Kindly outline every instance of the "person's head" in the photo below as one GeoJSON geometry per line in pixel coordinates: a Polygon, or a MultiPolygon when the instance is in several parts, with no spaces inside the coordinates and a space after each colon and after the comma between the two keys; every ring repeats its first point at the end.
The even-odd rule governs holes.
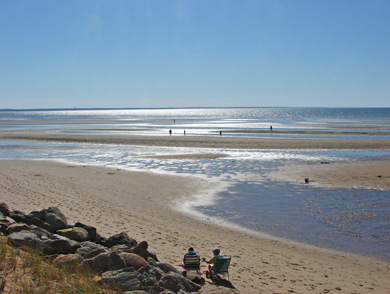
{"type": "Polygon", "coordinates": [[[219,255],[220,253],[220,249],[218,248],[214,248],[213,251],[214,256],[215,255],[219,255]]]}
{"type": "Polygon", "coordinates": [[[191,247],[187,250],[193,252],[195,250],[193,249],[195,248],[191,247]]]}

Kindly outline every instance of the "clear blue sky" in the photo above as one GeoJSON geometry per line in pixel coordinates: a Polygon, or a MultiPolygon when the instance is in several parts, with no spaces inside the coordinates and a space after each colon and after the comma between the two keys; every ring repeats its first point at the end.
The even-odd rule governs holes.
{"type": "Polygon", "coordinates": [[[133,107],[302,106],[347,107],[390,107],[390,0],[254,0],[250,1],[224,0],[121,0],[0,0],[0,108],[133,107]]]}

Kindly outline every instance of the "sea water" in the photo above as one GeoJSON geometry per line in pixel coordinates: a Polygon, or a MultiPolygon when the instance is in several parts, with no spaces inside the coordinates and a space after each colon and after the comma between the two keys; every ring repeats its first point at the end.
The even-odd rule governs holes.
{"type": "MultiPolygon", "coordinates": [[[[186,209],[191,213],[225,224],[231,224],[261,233],[322,247],[363,254],[390,260],[390,192],[366,189],[319,188],[301,183],[279,182],[267,176],[269,172],[288,162],[348,161],[373,160],[390,155],[388,151],[286,150],[248,150],[202,149],[171,147],[128,146],[109,144],[71,144],[18,141],[0,141],[0,158],[48,159],[76,164],[108,166],[130,170],[143,170],[207,178],[215,183],[215,193],[198,195],[194,201],[180,204],[180,209],[186,209]],[[149,156],[185,154],[222,153],[228,155],[224,158],[195,160],[187,159],[160,159],[149,156]]],[[[330,131],[339,130],[356,131],[355,135],[309,135],[313,137],[363,139],[390,139],[385,133],[390,130],[390,108],[369,109],[291,108],[245,108],[203,109],[141,109],[0,111],[0,130],[47,129],[59,132],[120,132],[124,133],[167,136],[167,130],[172,129],[174,135],[183,135],[183,129],[189,135],[217,136],[219,131],[245,130],[241,133],[227,133],[223,136],[248,136],[263,137],[275,135],[245,131],[274,129],[285,130],[317,130],[330,131]],[[372,136],[362,133],[374,130],[378,135],[372,136]]],[[[306,134],[280,134],[281,138],[287,137],[308,138],[306,134]]]]}

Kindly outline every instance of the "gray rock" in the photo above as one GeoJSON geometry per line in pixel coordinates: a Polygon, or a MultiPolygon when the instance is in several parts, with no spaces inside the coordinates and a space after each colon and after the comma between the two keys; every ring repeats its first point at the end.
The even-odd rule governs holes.
{"type": "Polygon", "coordinates": [[[22,231],[18,232],[12,233],[8,236],[8,240],[11,245],[15,247],[27,247],[37,249],[39,250],[41,248],[43,240],[36,234],[32,232],[28,231],[22,231]]]}
{"type": "Polygon", "coordinates": [[[163,276],[159,282],[159,286],[175,292],[176,293],[180,291],[181,290],[188,292],[197,292],[197,291],[202,288],[198,285],[188,280],[180,274],[174,273],[168,273],[163,276]]]}
{"type": "Polygon", "coordinates": [[[145,266],[147,267],[143,267],[138,270],[139,276],[140,279],[143,286],[153,286],[157,285],[159,281],[162,277],[164,274],[164,272],[158,268],[153,267],[149,266],[145,266]]]}
{"type": "Polygon", "coordinates": [[[27,215],[26,216],[26,220],[27,224],[31,225],[35,225],[36,226],[44,229],[49,232],[54,233],[55,230],[53,226],[52,226],[46,222],[38,218],[31,214],[27,215]]]}
{"type": "Polygon", "coordinates": [[[109,271],[115,270],[122,269],[126,267],[126,265],[125,261],[121,258],[119,254],[115,252],[106,252],[98,255],[90,259],[87,259],[82,262],[81,267],[85,268],[89,268],[92,271],[99,274],[109,271]]]}
{"type": "Polygon", "coordinates": [[[50,213],[47,213],[47,217],[46,217],[45,221],[54,228],[55,231],[67,228],[67,222],[64,222],[62,218],[58,217],[56,214],[52,213],[48,212],[50,213]]]}
{"type": "Polygon", "coordinates": [[[30,226],[24,223],[15,223],[8,226],[6,232],[8,235],[14,233],[16,233],[22,231],[30,231],[30,226]]]}
{"type": "Polygon", "coordinates": [[[129,237],[126,232],[121,232],[121,233],[114,235],[108,238],[105,243],[105,246],[110,247],[121,244],[127,245],[130,247],[134,247],[137,245],[137,241],[134,239],[129,237]]]}
{"type": "Polygon", "coordinates": [[[97,229],[95,227],[91,226],[78,222],[75,225],[75,227],[79,227],[84,229],[88,232],[89,236],[89,240],[96,242],[98,238],[97,231],[97,229]]]}
{"type": "Polygon", "coordinates": [[[102,282],[104,286],[111,287],[118,287],[123,290],[128,291],[137,290],[141,290],[142,288],[141,282],[139,278],[139,274],[131,268],[127,268],[114,271],[107,271],[102,274],[102,282]]]}
{"type": "Polygon", "coordinates": [[[62,213],[58,207],[50,207],[45,211],[49,214],[50,213],[55,215],[60,219],[66,224],[67,224],[67,220],[66,216],[62,213]]]}
{"type": "Polygon", "coordinates": [[[43,245],[42,250],[45,255],[64,254],[73,254],[80,247],[79,243],[62,236],[55,234],[51,236],[51,239],[45,241],[42,245],[43,245]]]}
{"type": "Polygon", "coordinates": [[[156,265],[165,273],[172,272],[180,274],[183,272],[183,269],[172,265],[167,263],[162,263],[160,262],[156,265]]]}
{"type": "Polygon", "coordinates": [[[83,228],[79,227],[74,227],[72,228],[65,229],[59,230],[57,230],[56,233],[62,236],[64,236],[72,240],[79,242],[84,242],[89,240],[89,235],[87,231],[83,228]]]}
{"type": "Polygon", "coordinates": [[[9,217],[7,216],[2,216],[0,220],[0,233],[4,235],[8,235],[7,230],[10,225],[15,224],[15,221],[9,217]]]}
{"type": "Polygon", "coordinates": [[[37,218],[38,218],[43,221],[45,221],[47,216],[47,210],[43,210],[39,211],[34,211],[30,212],[30,214],[37,218]]]}
{"type": "Polygon", "coordinates": [[[89,259],[94,257],[98,255],[107,251],[106,249],[107,248],[103,246],[90,241],[86,241],[86,242],[79,243],[81,247],[76,250],[76,253],[83,257],[85,259],[89,259]]]}

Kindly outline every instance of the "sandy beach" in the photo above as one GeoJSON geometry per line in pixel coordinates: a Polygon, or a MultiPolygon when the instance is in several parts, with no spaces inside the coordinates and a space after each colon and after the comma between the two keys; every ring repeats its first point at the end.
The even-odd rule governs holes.
{"type": "Polygon", "coordinates": [[[316,248],[269,238],[246,232],[224,227],[219,227],[207,221],[194,218],[172,209],[172,201],[208,190],[210,183],[203,179],[135,172],[99,167],[68,165],[54,162],[15,160],[1,160],[1,200],[9,204],[11,208],[27,212],[52,206],[58,206],[68,216],[70,224],[79,221],[96,226],[103,237],[124,231],[139,241],[145,240],[149,242],[151,251],[156,252],[161,261],[179,264],[188,246],[194,246],[201,256],[210,257],[212,247],[220,247],[223,253],[232,255],[231,282],[242,293],[390,293],[389,264],[375,259],[316,248]]]}

